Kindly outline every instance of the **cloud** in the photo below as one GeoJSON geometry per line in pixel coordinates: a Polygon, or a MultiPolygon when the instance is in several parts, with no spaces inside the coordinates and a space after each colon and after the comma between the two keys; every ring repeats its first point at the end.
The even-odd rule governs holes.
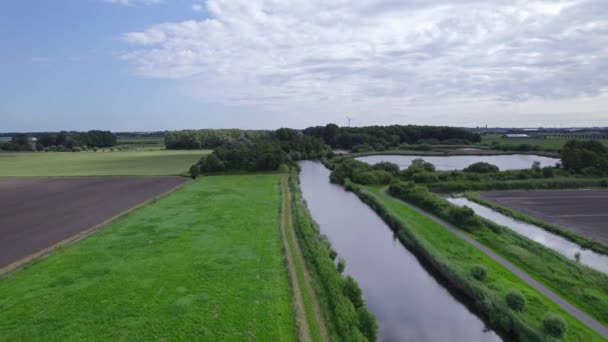
{"type": "Polygon", "coordinates": [[[103,2],[122,5],[126,6],[149,5],[162,3],[164,1],[162,0],[102,0],[103,2]]]}
{"type": "Polygon", "coordinates": [[[196,3],[192,5],[192,10],[196,12],[202,12],[204,10],[204,6],[202,4],[196,3]]]}
{"type": "Polygon", "coordinates": [[[348,109],[368,108],[401,109],[409,105],[432,104],[443,101],[489,101],[514,103],[536,99],[564,99],[596,95],[608,89],[608,2],[601,0],[540,1],[536,0],[463,0],[458,2],[445,0],[363,0],[354,2],[345,0],[208,0],[204,5],[207,19],[157,24],[141,31],[125,33],[123,37],[130,47],[122,56],[140,77],[180,80],[182,90],[189,95],[213,101],[267,106],[280,104],[284,108],[308,106],[330,110],[338,105],[348,109]]]}

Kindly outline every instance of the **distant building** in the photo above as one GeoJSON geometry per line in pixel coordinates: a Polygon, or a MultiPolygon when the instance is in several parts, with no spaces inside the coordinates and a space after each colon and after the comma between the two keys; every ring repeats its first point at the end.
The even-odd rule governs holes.
{"type": "Polygon", "coordinates": [[[28,139],[28,143],[31,150],[34,151],[36,150],[37,140],[37,138],[35,137],[29,137],[28,139]]]}
{"type": "Polygon", "coordinates": [[[510,139],[526,138],[530,138],[531,137],[527,134],[505,134],[504,133],[503,138],[510,139]]]}

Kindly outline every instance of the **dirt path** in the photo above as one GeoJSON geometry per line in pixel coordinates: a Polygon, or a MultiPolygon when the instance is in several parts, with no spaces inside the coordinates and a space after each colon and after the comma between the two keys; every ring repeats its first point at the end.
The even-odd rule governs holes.
{"type": "Polygon", "coordinates": [[[557,294],[534,279],[528,274],[502,257],[498,255],[487,247],[466,234],[457,228],[441,219],[436,216],[406,202],[391,196],[382,189],[382,194],[393,200],[397,201],[426,216],[437,223],[458,236],[499,263],[529,285],[550,299],[562,309],[602,336],[608,339],[608,328],[584,312],[574,306],[557,294]]]}
{"type": "Polygon", "coordinates": [[[291,196],[287,180],[287,175],[281,176],[281,191],[282,197],[281,204],[281,224],[280,226],[282,239],[285,250],[286,258],[290,280],[292,286],[294,306],[300,341],[329,341],[328,336],[320,306],[311,283],[312,279],[306,267],[301,249],[298,241],[295,235],[291,202],[291,196]],[[314,322],[309,321],[311,313],[314,322]],[[305,304],[309,303],[309,309],[305,304]]]}

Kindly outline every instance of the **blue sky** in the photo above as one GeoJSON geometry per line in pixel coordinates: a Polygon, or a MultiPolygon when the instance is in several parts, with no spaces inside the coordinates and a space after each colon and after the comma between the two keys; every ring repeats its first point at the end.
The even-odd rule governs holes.
{"type": "Polygon", "coordinates": [[[252,128],[302,127],[333,122],[344,125],[346,116],[354,117],[354,124],[418,124],[538,126],[608,125],[608,3],[601,0],[543,1],[430,1],[362,0],[355,3],[341,0],[7,0],[0,2],[0,131],[85,130],[89,129],[140,130],[235,127],[252,128]]]}

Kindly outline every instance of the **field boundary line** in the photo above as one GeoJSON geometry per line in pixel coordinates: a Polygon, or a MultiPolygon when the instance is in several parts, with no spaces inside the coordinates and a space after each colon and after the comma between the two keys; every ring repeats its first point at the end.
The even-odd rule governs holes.
{"type": "Polygon", "coordinates": [[[54,250],[60,247],[67,246],[77,242],[89,236],[108,225],[114,221],[127,215],[182,188],[183,187],[192,183],[191,179],[175,186],[164,192],[146,200],[124,211],[105,220],[86,229],[63,240],[38,251],[16,261],[4,267],[0,268],[0,280],[14,272],[24,267],[30,263],[42,259],[51,255],[54,250]]]}

